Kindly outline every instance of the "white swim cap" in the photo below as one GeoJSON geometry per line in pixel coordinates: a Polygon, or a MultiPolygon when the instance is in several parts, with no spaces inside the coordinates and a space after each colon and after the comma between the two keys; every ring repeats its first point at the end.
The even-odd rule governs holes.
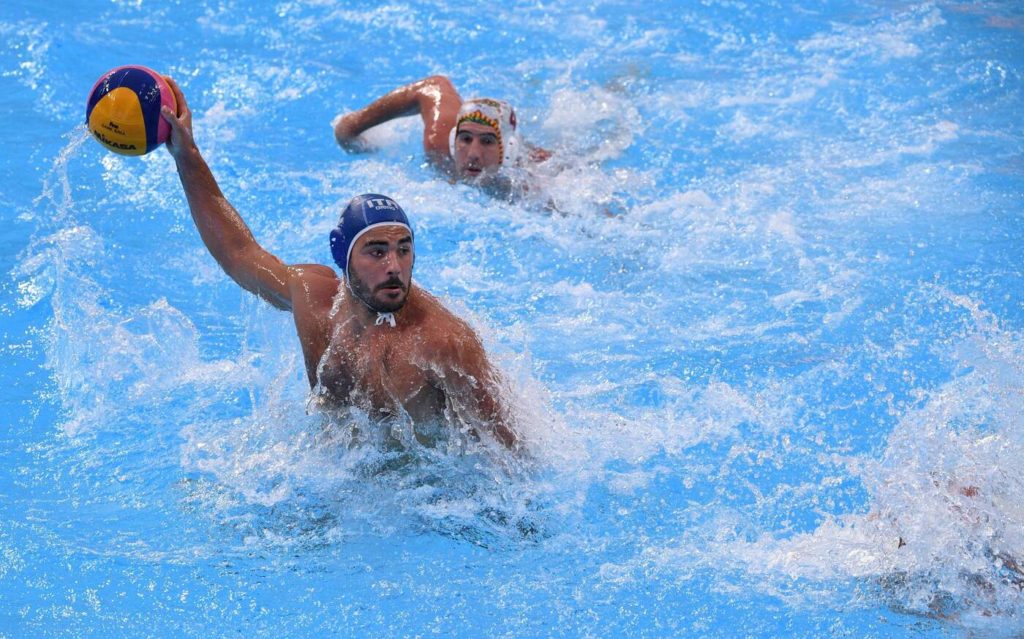
{"type": "Polygon", "coordinates": [[[455,140],[460,125],[467,121],[486,125],[495,130],[500,145],[503,166],[509,166],[514,165],[520,157],[522,144],[517,129],[517,119],[514,109],[506,102],[499,100],[487,98],[474,98],[463,102],[457,116],[456,123],[450,132],[449,141],[450,154],[455,155],[455,140]]]}

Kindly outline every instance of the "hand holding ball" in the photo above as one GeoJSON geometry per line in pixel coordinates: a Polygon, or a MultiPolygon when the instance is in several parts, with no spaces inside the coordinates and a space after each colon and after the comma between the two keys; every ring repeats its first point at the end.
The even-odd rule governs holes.
{"type": "Polygon", "coordinates": [[[175,113],[177,109],[175,97],[167,82],[155,71],[141,66],[122,66],[114,69],[103,75],[95,84],[89,96],[86,112],[86,123],[93,136],[107,149],[123,155],[141,155],[151,152],[166,141],[171,129],[160,113],[163,105],[169,106],[175,113]]]}

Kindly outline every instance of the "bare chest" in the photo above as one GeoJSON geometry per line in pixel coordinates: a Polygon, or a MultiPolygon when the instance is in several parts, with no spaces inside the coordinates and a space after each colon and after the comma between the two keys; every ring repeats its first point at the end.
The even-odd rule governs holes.
{"type": "Polygon", "coordinates": [[[387,326],[372,327],[362,331],[355,331],[344,325],[335,328],[317,367],[317,379],[322,392],[335,403],[354,405],[379,418],[389,418],[405,413],[417,421],[437,417],[443,408],[444,400],[442,393],[432,384],[430,366],[417,332],[397,330],[387,326]]]}

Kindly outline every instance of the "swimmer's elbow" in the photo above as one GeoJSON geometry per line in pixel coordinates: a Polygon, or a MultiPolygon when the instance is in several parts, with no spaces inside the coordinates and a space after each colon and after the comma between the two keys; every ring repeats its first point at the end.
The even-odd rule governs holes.
{"type": "Polygon", "coordinates": [[[421,88],[429,88],[433,91],[437,91],[443,94],[457,94],[457,93],[453,84],[447,76],[441,75],[435,75],[429,76],[420,82],[421,88]]]}

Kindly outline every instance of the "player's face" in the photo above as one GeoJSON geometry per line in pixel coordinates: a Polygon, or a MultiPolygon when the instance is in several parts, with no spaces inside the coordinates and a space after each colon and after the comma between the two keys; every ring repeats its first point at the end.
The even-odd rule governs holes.
{"type": "Polygon", "coordinates": [[[396,225],[383,225],[378,227],[372,227],[358,239],[352,250],[348,268],[351,288],[354,294],[372,309],[379,312],[393,312],[399,310],[406,302],[410,287],[414,258],[413,238],[408,228],[396,225]]]}
{"type": "Polygon", "coordinates": [[[455,163],[457,175],[460,179],[474,179],[486,174],[495,172],[502,162],[501,147],[497,133],[492,127],[480,123],[467,121],[460,124],[455,137],[455,163]]]}

